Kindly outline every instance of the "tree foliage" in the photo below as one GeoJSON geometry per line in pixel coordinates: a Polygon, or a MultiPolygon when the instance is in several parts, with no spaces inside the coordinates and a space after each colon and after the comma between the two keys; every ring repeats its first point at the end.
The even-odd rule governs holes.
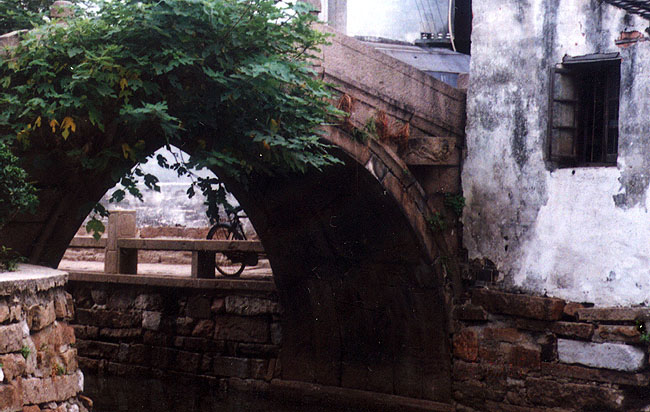
{"type": "Polygon", "coordinates": [[[33,24],[38,24],[42,19],[44,12],[48,10],[51,5],[55,0],[0,0],[0,34],[4,34],[16,30],[32,28],[33,24]]]}
{"type": "MultiPolygon", "coordinates": [[[[161,158],[160,163],[183,174],[191,167],[215,168],[243,182],[252,171],[273,173],[321,168],[336,161],[319,137],[318,126],[330,120],[335,111],[328,102],[329,92],[310,67],[318,46],[324,42],[324,35],[311,28],[313,18],[306,3],[288,4],[271,0],[162,0],[156,1],[98,0],[76,10],[77,17],[65,23],[45,22],[23,35],[19,46],[0,60],[0,141],[23,150],[40,150],[61,159],[80,174],[85,170],[115,170],[115,181],[119,180],[125,169],[115,166],[143,162],[159,145],[173,145],[191,153],[192,157],[168,164],[161,158]]],[[[125,189],[114,194],[116,201],[127,191],[138,194],[135,182],[142,178],[146,185],[155,188],[157,179],[136,170],[121,178],[125,189]]],[[[196,186],[214,200],[219,198],[213,181],[197,181],[196,186]]]]}

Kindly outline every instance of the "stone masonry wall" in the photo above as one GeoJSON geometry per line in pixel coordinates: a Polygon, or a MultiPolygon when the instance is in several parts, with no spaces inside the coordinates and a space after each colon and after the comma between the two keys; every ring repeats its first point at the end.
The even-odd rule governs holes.
{"type": "Polygon", "coordinates": [[[78,340],[79,361],[81,368],[90,373],[144,377],[178,377],[201,378],[212,381],[235,379],[271,380],[278,369],[277,358],[281,336],[279,321],[279,310],[272,282],[238,281],[197,281],[160,278],[156,285],[138,285],[101,281],[71,281],[68,289],[74,297],[77,308],[73,324],[78,340]]]}
{"type": "Polygon", "coordinates": [[[559,299],[507,293],[485,289],[473,289],[470,301],[453,309],[453,393],[459,412],[491,411],[516,412],[567,411],[646,411],[650,402],[650,372],[647,359],[648,343],[644,341],[644,325],[650,318],[650,308],[596,308],[559,299]]]}
{"type": "Polygon", "coordinates": [[[74,315],[72,298],[64,289],[66,273],[29,265],[22,265],[17,272],[0,273],[0,412],[83,412],[87,410],[80,401],[79,392],[83,390],[83,375],[78,368],[74,330],[67,323],[74,315]]]}

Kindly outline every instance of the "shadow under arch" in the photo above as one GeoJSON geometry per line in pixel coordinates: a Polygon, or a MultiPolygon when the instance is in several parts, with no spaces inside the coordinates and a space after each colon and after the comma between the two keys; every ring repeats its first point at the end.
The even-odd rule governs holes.
{"type": "MultiPolygon", "coordinates": [[[[375,140],[362,144],[333,127],[326,137],[337,149],[345,164],[329,167],[323,172],[277,176],[253,175],[245,188],[233,182],[225,182],[250,218],[267,252],[284,312],[282,316],[283,339],[280,357],[280,378],[448,402],[451,398],[451,366],[443,278],[432,265],[438,252],[426,222],[426,204],[423,192],[402,161],[375,140]]],[[[34,256],[34,250],[40,248],[37,262],[56,267],[66,248],[85,216],[78,206],[97,201],[115,184],[109,173],[74,177],[57,177],[40,172],[35,179],[56,188],[41,221],[26,222],[14,221],[0,232],[0,242],[28,256],[34,256]]]]}
{"type": "Polygon", "coordinates": [[[344,164],[330,167],[323,173],[314,172],[290,176],[253,176],[245,189],[235,184],[227,185],[243,206],[256,229],[269,258],[283,309],[283,342],[280,357],[282,379],[310,382],[447,402],[451,399],[450,362],[447,321],[442,278],[432,265],[438,252],[426,222],[426,206],[424,194],[402,161],[378,142],[371,140],[364,144],[358,143],[338,128],[330,128],[326,139],[337,146],[344,164]]]}

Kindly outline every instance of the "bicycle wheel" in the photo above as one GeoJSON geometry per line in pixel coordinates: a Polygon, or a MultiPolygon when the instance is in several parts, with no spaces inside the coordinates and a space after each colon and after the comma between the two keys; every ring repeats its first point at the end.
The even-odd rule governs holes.
{"type": "MultiPolygon", "coordinates": [[[[246,266],[240,253],[236,252],[230,252],[226,253],[216,253],[215,262],[216,269],[224,276],[229,277],[239,277],[246,266]]],[[[207,239],[222,240],[245,240],[245,235],[237,230],[233,230],[229,224],[223,223],[217,223],[208,231],[207,239]]]]}

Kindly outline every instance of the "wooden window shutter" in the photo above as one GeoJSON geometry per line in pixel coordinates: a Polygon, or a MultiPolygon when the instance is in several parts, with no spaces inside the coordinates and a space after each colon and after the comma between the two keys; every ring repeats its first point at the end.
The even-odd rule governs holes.
{"type": "Polygon", "coordinates": [[[549,157],[551,161],[556,162],[561,166],[569,166],[575,164],[577,160],[578,118],[579,100],[577,83],[575,75],[568,68],[553,67],[550,71],[550,82],[548,126],[549,157]]]}

